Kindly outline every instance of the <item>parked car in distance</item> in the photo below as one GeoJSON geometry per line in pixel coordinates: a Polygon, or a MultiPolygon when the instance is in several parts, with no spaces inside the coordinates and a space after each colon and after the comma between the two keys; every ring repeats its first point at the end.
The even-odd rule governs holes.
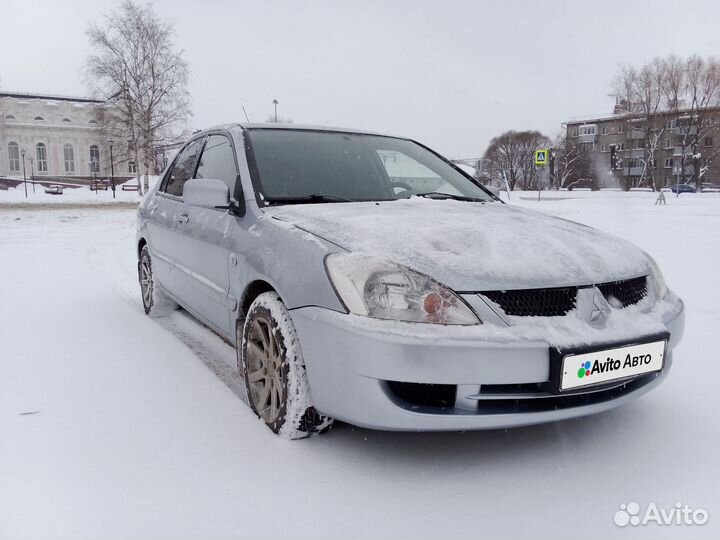
{"type": "Polygon", "coordinates": [[[672,364],[672,351],[683,334],[684,312],[682,300],[667,288],[661,272],[651,257],[630,243],[580,224],[504,203],[449,161],[414,140],[360,131],[279,124],[228,124],[192,135],[139,207],[137,233],[138,278],[145,313],[163,317],[179,305],[236,347],[238,369],[244,380],[250,407],[271,430],[284,437],[299,438],[329,429],[334,418],[365,427],[389,430],[466,430],[517,426],[560,420],[609,410],[650,390],[664,379],[672,364]]]}
{"type": "Polygon", "coordinates": [[[44,190],[46,194],[57,195],[62,195],[64,190],[63,186],[61,185],[51,185],[47,187],[44,190]]]}
{"type": "Polygon", "coordinates": [[[674,193],[696,193],[696,187],[690,184],[684,183],[680,184],[671,185],[670,190],[674,193]]]}

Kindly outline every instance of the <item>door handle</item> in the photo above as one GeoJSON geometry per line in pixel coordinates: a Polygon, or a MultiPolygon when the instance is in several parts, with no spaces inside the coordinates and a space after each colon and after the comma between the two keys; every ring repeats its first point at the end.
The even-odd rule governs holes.
{"type": "Polygon", "coordinates": [[[175,221],[176,221],[183,224],[188,223],[189,219],[189,217],[187,213],[184,213],[180,214],[176,214],[175,217],[175,221]]]}

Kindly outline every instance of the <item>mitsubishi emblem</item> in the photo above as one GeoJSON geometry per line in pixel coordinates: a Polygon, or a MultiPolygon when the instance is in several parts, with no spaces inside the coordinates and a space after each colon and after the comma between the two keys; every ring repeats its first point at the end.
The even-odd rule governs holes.
{"type": "Polygon", "coordinates": [[[593,326],[601,327],[604,326],[611,312],[611,307],[600,290],[595,287],[580,287],[578,291],[576,299],[577,314],[579,318],[593,326]]]}
{"type": "Polygon", "coordinates": [[[590,313],[590,323],[601,323],[606,320],[610,312],[610,307],[601,292],[595,287],[592,301],[593,303],[593,308],[590,313]]]}

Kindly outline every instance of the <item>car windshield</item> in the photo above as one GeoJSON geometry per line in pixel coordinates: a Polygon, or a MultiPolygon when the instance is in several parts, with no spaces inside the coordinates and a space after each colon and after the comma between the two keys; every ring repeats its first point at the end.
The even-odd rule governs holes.
{"type": "Polygon", "coordinates": [[[291,129],[255,129],[248,130],[255,163],[256,189],[267,204],[393,200],[418,196],[436,199],[453,199],[485,202],[494,200],[493,196],[439,157],[418,144],[408,140],[384,136],[291,129]]]}

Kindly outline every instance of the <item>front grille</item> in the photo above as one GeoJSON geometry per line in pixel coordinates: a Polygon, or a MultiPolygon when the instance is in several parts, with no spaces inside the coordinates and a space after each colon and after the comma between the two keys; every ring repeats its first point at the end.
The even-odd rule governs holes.
{"type": "Polygon", "coordinates": [[[637,303],[645,297],[647,293],[647,278],[645,276],[637,278],[601,284],[597,286],[611,306],[616,307],[626,307],[637,303]]]}
{"type": "MultiPolygon", "coordinates": [[[[576,307],[577,287],[561,287],[559,288],[529,289],[500,291],[486,291],[480,293],[499,306],[506,315],[517,316],[538,316],[542,317],[563,316],[576,307]]],[[[644,276],[636,278],[605,283],[596,285],[609,303],[616,308],[623,308],[637,303],[647,295],[647,278],[644,276]]]]}
{"type": "Polygon", "coordinates": [[[575,307],[577,287],[564,287],[560,288],[534,289],[501,291],[489,291],[481,293],[489,299],[499,305],[506,315],[523,316],[561,316],[566,314],[575,307]]]}

